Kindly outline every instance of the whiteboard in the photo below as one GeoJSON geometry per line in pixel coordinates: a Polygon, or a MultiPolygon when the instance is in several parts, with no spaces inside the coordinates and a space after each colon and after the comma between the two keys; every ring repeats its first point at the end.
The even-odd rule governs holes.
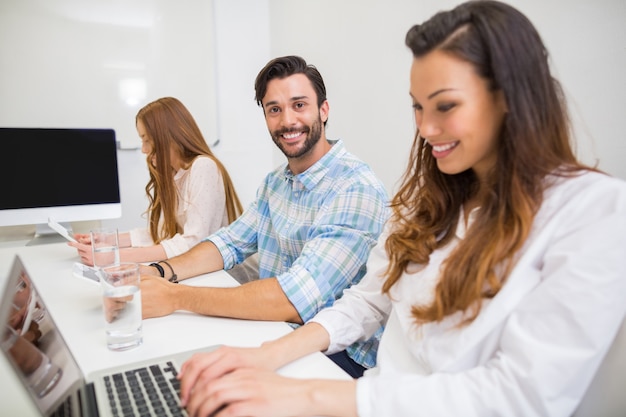
{"type": "Polygon", "coordinates": [[[205,0],[160,1],[156,0],[1,0],[0,5],[0,127],[114,128],[122,148],[136,148],[141,145],[135,129],[135,115],[143,105],[160,97],[175,96],[190,109],[210,146],[218,140],[214,54],[213,1],[205,0]]]}

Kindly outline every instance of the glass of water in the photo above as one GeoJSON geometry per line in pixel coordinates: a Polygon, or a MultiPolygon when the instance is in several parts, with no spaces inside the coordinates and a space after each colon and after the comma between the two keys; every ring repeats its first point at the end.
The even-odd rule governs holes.
{"type": "Polygon", "coordinates": [[[141,298],[139,264],[127,262],[100,268],[100,280],[103,296],[103,305],[107,345],[109,349],[117,351],[130,349],[141,345],[143,341],[142,332],[142,305],[141,298]]]}
{"type": "Polygon", "coordinates": [[[91,242],[93,261],[93,266],[97,269],[112,265],[116,265],[120,263],[119,246],[119,240],[117,228],[98,228],[90,231],[91,242]]]}

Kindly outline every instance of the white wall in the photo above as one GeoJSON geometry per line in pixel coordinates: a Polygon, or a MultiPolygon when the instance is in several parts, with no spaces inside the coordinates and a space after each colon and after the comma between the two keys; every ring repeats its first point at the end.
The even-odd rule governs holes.
{"type": "MultiPolygon", "coordinates": [[[[262,112],[255,103],[253,86],[256,74],[270,58],[269,20],[269,9],[266,1],[248,0],[243,1],[217,0],[212,1],[195,0],[213,4],[209,18],[203,19],[203,24],[211,26],[209,32],[213,42],[210,53],[214,56],[213,69],[215,76],[211,89],[216,101],[215,114],[215,137],[219,139],[219,144],[211,147],[229,172],[242,202],[246,206],[254,200],[256,190],[263,178],[275,165],[272,155],[273,145],[268,135],[262,112]]],[[[123,218],[118,221],[110,220],[102,222],[111,225],[117,224],[120,230],[145,225],[145,218],[140,216],[145,211],[147,203],[143,191],[147,179],[140,175],[138,166],[120,165],[120,176],[126,178],[127,182],[121,184],[121,188],[124,210],[123,218]]],[[[121,152],[120,157],[130,161],[136,161],[136,153],[121,152]]],[[[191,86],[195,85],[196,78],[188,78],[183,81],[191,86]]],[[[197,47],[195,54],[204,54],[205,48],[197,47]]],[[[208,93],[199,89],[196,94],[200,96],[208,93]]],[[[187,9],[187,13],[194,14],[193,9],[187,9]]],[[[170,76],[176,77],[177,72],[173,71],[170,76]]]]}
{"type": "MultiPolygon", "coordinates": [[[[221,139],[214,150],[226,165],[245,204],[253,201],[256,188],[265,174],[285,159],[271,141],[260,110],[254,101],[253,79],[269,59],[280,55],[297,54],[318,67],[326,81],[331,111],[328,126],[328,138],[342,138],[350,150],[370,164],[392,193],[404,169],[408,151],[413,139],[414,126],[408,93],[408,76],[411,56],[404,44],[404,36],[409,27],[424,20],[440,9],[449,8],[460,2],[449,0],[214,0],[186,0],[179,2],[137,1],[104,3],[117,6],[140,4],[162,7],[174,18],[188,23],[184,30],[175,30],[175,25],[162,26],[167,35],[152,39],[150,45],[164,45],[163,58],[176,64],[159,77],[158,85],[190,87],[192,92],[182,97],[199,121],[207,136],[221,139]],[[194,68],[181,57],[182,50],[214,61],[206,72],[194,68]],[[199,16],[193,6],[201,4],[206,15],[199,16]],[[213,92],[216,105],[196,104],[210,99],[213,92]]],[[[598,161],[600,168],[626,180],[626,143],[623,139],[621,122],[626,114],[626,78],[623,74],[626,63],[626,2],[620,0],[510,0],[536,24],[551,54],[555,73],[568,93],[577,136],[580,157],[589,164],[598,161]]],[[[121,167],[124,214],[119,228],[144,224],[139,215],[146,209],[143,194],[145,179],[140,172],[143,157],[132,152],[120,158],[139,165],[121,167]]],[[[15,80],[9,78],[3,68],[20,50],[0,54],[0,98],[7,94],[7,89],[15,80]]],[[[40,5],[52,3],[39,0],[3,0],[0,13],[6,16],[8,3],[34,2],[40,5]]],[[[47,71],[56,64],[42,61],[27,71],[47,71]]],[[[48,105],[64,106],[64,96],[54,100],[45,95],[48,105]]],[[[15,39],[2,36],[0,45],[15,45],[15,39]]],[[[27,105],[21,110],[26,117],[33,114],[33,107],[27,105]]],[[[140,48],[130,48],[140,57],[146,54],[140,48]]],[[[40,87],[33,75],[31,89],[40,87]]],[[[88,3],[63,0],[84,7],[88,3]]],[[[127,117],[133,123],[134,112],[127,117]]],[[[7,31],[0,27],[0,36],[7,31]]]]}
{"type": "Polygon", "coordinates": [[[256,104],[254,97],[254,81],[258,72],[270,58],[269,15],[268,0],[213,0],[214,7],[213,12],[214,18],[216,65],[216,88],[218,104],[219,134],[221,142],[217,148],[219,156],[228,169],[242,202],[246,206],[254,200],[257,189],[263,178],[275,165],[272,156],[273,143],[269,136],[261,109],[256,104]]]}
{"type": "MultiPolygon", "coordinates": [[[[270,58],[269,9],[266,1],[256,0],[233,1],[225,0],[188,0],[212,5],[204,18],[194,17],[206,26],[202,31],[213,40],[210,46],[200,42],[196,44],[194,54],[201,55],[205,53],[214,58],[211,68],[203,82],[211,82],[210,91],[200,88],[196,89],[196,96],[214,97],[216,105],[211,116],[204,111],[191,111],[199,122],[206,119],[215,120],[214,125],[209,123],[201,124],[202,132],[213,131],[208,126],[214,126],[212,137],[219,139],[219,144],[212,146],[213,151],[226,167],[231,176],[244,207],[253,202],[258,186],[264,177],[275,165],[272,154],[273,145],[267,131],[262,112],[256,105],[253,88],[255,76],[270,58]]],[[[148,175],[141,173],[145,165],[143,157],[139,166],[137,152],[122,151],[118,154],[123,163],[120,167],[121,189],[124,213],[122,219],[102,221],[106,225],[117,225],[121,231],[145,225],[145,219],[142,215],[147,205],[144,190],[148,175]]],[[[179,72],[172,70],[169,75],[192,88],[197,85],[197,80],[204,78],[200,72],[194,77],[179,76],[179,72]]],[[[179,16],[182,22],[199,10],[182,7],[179,16]]]]}
{"type": "MultiPolygon", "coordinates": [[[[249,204],[263,175],[273,167],[271,148],[265,144],[265,125],[251,93],[256,72],[269,58],[269,22],[267,1],[248,1],[244,9],[231,7],[228,1],[192,0],[171,1],[163,0],[85,1],[77,0],[1,0],[0,5],[0,126],[31,127],[99,127],[114,128],[123,149],[118,152],[123,218],[103,221],[105,225],[117,225],[121,231],[145,225],[143,214],[147,205],[144,189],[148,176],[145,159],[138,148],[140,144],[135,128],[134,119],[138,109],[148,102],[166,95],[178,97],[191,111],[210,145],[229,171],[245,205],[249,204]],[[255,40],[254,48],[249,48],[250,36],[255,40]],[[213,19],[214,11],[220,14],[220,19],[213,19]]],[[[0,235],[14,233],[14,229],[0,228],[0,235]]]]}
{"type": "Polygon", "coordinates": [[[216,82],[215,77],[214,32],[211,2],[194,0],[166,1],[128,0],[123,1],[95,0],[88,2],[77,0],[1,0],[0,5],[0,126],[24,127],[113,128],[122,147],[126,149],[118,152],[123,218],[103,222],[117,225],[123,230],[146,223],[141,216],[148,203],[143,190],[148,178],[145,158],[138,149],[140,142],[135,129],[135,116],[139,108],[148,102],[163,96],[175,96],[182,100],[194,116],[210,145],[218,141],[216,82]]]}
{"type": "Polygon", "coordinates": [[[210,144],[217,139],[216,99],[215,94],[213,20],[211,2],[183,0],[177,2],[133,0],[118,2],[95,0],[88,2],[77,0],[1,0],[0,6],[0,124],[20,127],[102,127],[115,129],[118,141],[126,148],[139,146],[140,142],[135,129],[134,117],[139,109],[149,101],[170,94],[181,99],[195,116],[210,144]]]}

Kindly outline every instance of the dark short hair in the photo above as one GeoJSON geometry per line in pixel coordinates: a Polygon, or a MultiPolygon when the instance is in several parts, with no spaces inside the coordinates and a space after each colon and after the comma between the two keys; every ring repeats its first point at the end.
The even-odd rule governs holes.
{"type": "Polygon", "coordinates": [[[317,96],[318,109],[326,99],[326,88],[322,77],[318,70],[312,65],[307,64],[305,60],[298,56],[283,56],[269,61],[263,69],[258,74],[255,81],[255,98],[258,105],[262,107],[262,101],[267,91],[267,86],[270,81],[277,78],[282,79],[295,74],[304,74],[309,80],[317,96]]]}

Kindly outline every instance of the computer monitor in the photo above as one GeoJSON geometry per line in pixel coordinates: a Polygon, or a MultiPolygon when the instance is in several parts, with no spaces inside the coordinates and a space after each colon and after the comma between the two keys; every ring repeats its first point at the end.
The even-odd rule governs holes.
{"type": "Polygon", "coordinates": [[[113,129],[53,128],[5,128],[0,128],[0,147],[2,154],[0,165],[0,180],[3,184],[0,199],[0,226],[37,225],[37,235],[59,236],[47,227],[48,219],[52,218],[62,224],[79,221],[90,221],[122,217],[118,173],[116,136],[113,129]]]}

